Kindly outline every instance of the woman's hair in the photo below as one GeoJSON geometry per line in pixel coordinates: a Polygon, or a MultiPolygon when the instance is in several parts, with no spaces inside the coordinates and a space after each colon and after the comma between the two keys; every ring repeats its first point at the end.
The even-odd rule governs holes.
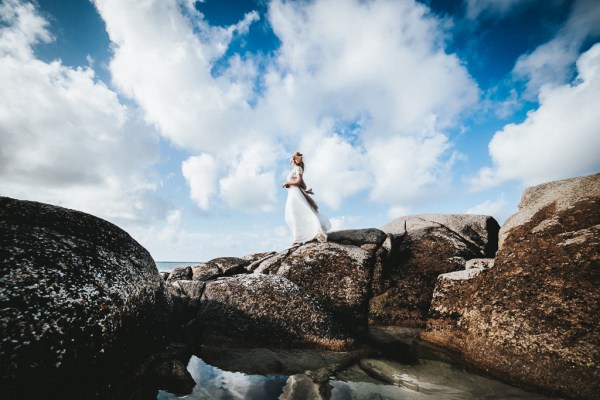
{"type": "Polygon", "coordinates": [[[294,164],[299,166],[304,170],[303,156],[300,152],[296,151],[292,156],[292,157],[294,164]]]}

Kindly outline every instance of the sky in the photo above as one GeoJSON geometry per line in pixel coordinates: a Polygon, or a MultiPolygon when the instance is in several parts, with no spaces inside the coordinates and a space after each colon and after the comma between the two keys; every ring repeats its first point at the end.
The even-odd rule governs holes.
{"type": "Polygon", "coordinates": [[[543,182],[600,172],[600,4],[595,0],[327,0],[305,1],[263,0],[90,0],[0,0],[0,195],[44,202],[87,212],[115,223],[146,247],[157,261],[199,261],[283,249],[293,240],[283,218],[287,192],[280,187],[290,170],[289,157],[296,149],[304,154],[306,182],[312,187],[321,212],[331,220],[334,229],[378,227],[399,216],[428,213],[462,213],[492,215],[501,223],[516,211],[523,189],[543,182]]]}

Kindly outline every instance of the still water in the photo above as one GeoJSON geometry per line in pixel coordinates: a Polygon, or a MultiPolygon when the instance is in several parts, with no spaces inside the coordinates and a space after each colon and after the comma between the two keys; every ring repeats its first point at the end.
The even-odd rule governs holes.
{"type": "Polygon", "coordinates": [[[339,353],[310,350],[243,349],[216,349],[200,357],[192,356],[187,367],[196,383],[193,393],[182,398],[160,390],[158,400],[185,399],[252,399],[256,400],[327,399],[333,400],[394,399],[424,400],[439,399],[489,399],[538,400],[550,398],[514,387],[484,376],[469,372],[462,368],[442,361],[425,359],[406,363],[379,357],[346,353],[339,353]]]}

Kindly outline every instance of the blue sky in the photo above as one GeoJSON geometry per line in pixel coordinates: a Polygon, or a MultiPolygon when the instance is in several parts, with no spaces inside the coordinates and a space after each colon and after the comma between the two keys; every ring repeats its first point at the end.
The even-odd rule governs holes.
{"type": "Polygon", "coordinates": [[[287,192],[279,187],[288,172],[288,156],[297,149],[305,154],[307,183],[314,188],[318,204],[337,229],[381,226],[397,216],[424,213],[471,213],[492,215],[501,223],[516,210],[523,189],[531,185],[600,171],[600,12],[600,5],[594,0],[498,0],[431,1],[351,0],[288,1],[98,0],[2,0],[0,10],[0,195],[46,202],[89,212],[120,225],[148,249],[157,261],[196,261],[284,248],[292,239],[282,217],[287,192]]]}

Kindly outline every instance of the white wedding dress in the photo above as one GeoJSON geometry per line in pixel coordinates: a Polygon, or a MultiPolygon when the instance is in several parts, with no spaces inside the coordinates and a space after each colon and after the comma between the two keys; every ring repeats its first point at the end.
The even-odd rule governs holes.
{"type": "MultiPolygon", "coordinates": [[[[300,188],[296,186],[290,186],[288,189],[288,195],[285,207],[285,219],[288,226],[292,232],[294,238],[293,242],[298,244],[308,242],[314,239],[324,243],[327,239],[326,233],[331,227],[329,220],[324,216],[313,210],[304,196],[300,188]]],[[[288,176],[288,181],[293,181],[302,171],[301,167],[295,166],[288,176]]]]}

